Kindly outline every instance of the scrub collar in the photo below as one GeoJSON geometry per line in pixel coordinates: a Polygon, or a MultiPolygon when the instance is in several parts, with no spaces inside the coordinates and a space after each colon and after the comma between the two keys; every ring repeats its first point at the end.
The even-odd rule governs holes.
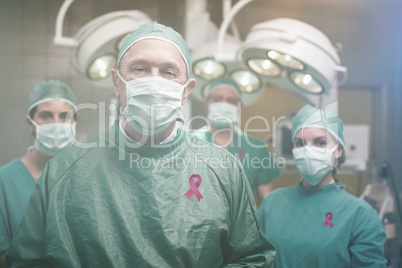
{"type": "MultiPolygon", "coordinates": [[[[172,132],[171,132],[167,138],[160,143],[158,144],[165,144],[173,140],[177,135],[178,129],[177,124],[176,122],[175,127],[172,132]]],[[[140,143],[136,141],[135,140],[128,136],[125,130],[122,125],[122,121],[120,119],[119,123],[119,127],[118,125],[120,131],[124,136],[124,137],[132,143],[136,144],[140,143]]]]}

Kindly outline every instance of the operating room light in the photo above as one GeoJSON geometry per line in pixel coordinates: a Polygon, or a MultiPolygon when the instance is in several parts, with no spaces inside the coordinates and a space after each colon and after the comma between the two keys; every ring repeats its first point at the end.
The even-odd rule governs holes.
{"type": "Polygon", "coordinates": [[[106,54],[108,55],[104,55],[97,58],[89,65],[88,70],[88,77],[93,80],[97,80],[102,79],[108,76],[112,68],[114,68],[116,64],[117,60],[116,56],[112,54],[106,54]]]}
{"type": "Polygon", "coordinates": [[[272,51],[272,50],[267,53],[268,57],[274,60],[284,67],[287,67],[293,69],[302,70],[304,69],[304,65],[299,61],[294,58],[290,55],[288,54],[284,54],[276,51],[272,51]]]}
{"type": "Polygon", "coordinates": [[[309,93],[318,94],[323,92],[323,87],[320,85],[318,81],[313,78],[310,74],[307,74],[297,71],[290,73],[290,77],[292,82],[301,89],[309,93]]]}
{"type": "Polygon", "coordinates": [[[55,29],[54,44],[74,48],[72,63],[76,71],[81,74],[93,84],[101,88],[110,88],[113,84],[111,79],[105,79],[111,76],[111,69],[115,67],[117,56],[120,50],[122,43],[127,35],[137,29],[140,24],[154,22],[146,13],[138,10],[132,10],[116,11],[105,14],[90,21],[83,26],[73,38],[63,36],[63,24],[66,13],[74,0],[64,0],[57,16],[55,29]]]}
{"type": "Polygon", "coordinates": [[[321,94],[329,91],[335,85],[339,85],[343,83],[346,77],[346,68],[340,65],[340,60],[336,50],[329,40],[321,31],[310,25],[294,19],[280,18],[260,23],[252,27],[238,53],[248,67],[262,77],[269,83],[300,96],[307,94],[321,94]]]}
{"type": "Polygon", "coordinates": [[[122,36],[116,44],[116,45],[115,47],[117,52],[119,52],[125,39],[129,34],[125,34],[127,35],[122,36]]]}
{"type": "Polygon", "coordinates": [[[279,76],[280,75],[282,71],[280,66],[276,63],[268,59],[265,59],[253,58],[248,60],[248,65],[252,70],[261,75],[271,77],[279,76]]]}
{"type": "Polygon", "coordinates": [[[225,68],[223,64],[213,59],[203,59],[198,61],[193,64],[193,68],[195,75],[196,75],[204,79],[209,80],[215,79],[221,77],[225,72],[225,68]]]}
{"type": "Polygon", "coordinates": [[[239,86],[241,91],[245,93],[251,93],[257,91],[261,88],[261,82],[257,75],[247,70],[237,70],[233,72],[232,72],[230,76],[239,86]]]}
{"type": "Polygon", "coordinates": [[[239,48],[239,41],[228,35],[225,44],[225,51],[227,56],[223,59],[218,60],[213,57],[217,49],[217,42],[215,41],[205,43],[192,50],[191,55],[193,63],[193,74],[197,81],[196,86],[191,95],[196,98],[203,101],[206,93],[211,81],[218,78],[223,77],[231,79],[238,84],[240,89],[242,92],[242,104],[246,107],[257,101],[263,94],[265,85],[261,79],[256,73],[246,68],[242,61],[236,58],[236,53],[239,48]]]}

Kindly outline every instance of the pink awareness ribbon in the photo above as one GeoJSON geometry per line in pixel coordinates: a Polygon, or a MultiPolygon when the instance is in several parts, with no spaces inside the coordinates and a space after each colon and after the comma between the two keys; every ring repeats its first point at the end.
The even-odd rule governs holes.
{"type": "Polygon", "coordinates": [[[328,212],[325,217],[326,219],[326,221],[322,224],[325,226],[327,226],[329,224],[331,228],[333,227],[333,223],[331,221],[333,217],[333,214],[330,212],[328,212]]]}
{"type": "Polygon", "coordinates": [[[239,160],[243,160],[244,156],[244,153],[242,149],[239,150],[237,155],[238,155],[239,160]]]}
{"type": "Polygon", "coordinates": [[[201,176],[197,174],[194,174],[190,177],[189,182],[190,188],[184,195],[188,197],[186,198],[190,198],[192,194],[194,194],[198,200],[199,202],[201,198],[204,198],[198,189],[202,181],[201,176]],[[197,180],[195,184],[193,178],[197,178],[197,180]]]}

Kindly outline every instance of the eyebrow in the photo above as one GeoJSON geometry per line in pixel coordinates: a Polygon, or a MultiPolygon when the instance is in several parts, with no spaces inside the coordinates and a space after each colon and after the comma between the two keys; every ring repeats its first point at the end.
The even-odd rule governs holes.
{"type": "MultiPolygon", "coordinates": [[[[129,60],[128,64],[130,65],[130,69],[133,65],[152,65],[150,62],[145,59],[139,58],[136,58],[129,60]]],[[[167,67],[171,67],[175,69],[179,70],[180,66],[178,65],[176,61],[164,60],[165,61],[161,62],[161,66],[166,68],[167,67]]]]}
{"type": "Polygon", "coordinates": [[[63,112],[58,115],[60,116],[67,116],[68,114],[68,112],[63,112]]]}
{"type": "Polygon", "coordinates": [[[38,114],[42,114],[40,115],[45,114],[51,114],[52,116],[52,112],[45,110],[41,110],[43,111],[38,111],[38,114]]]}
{"type": "Polygon", "coordinates": [[[327,137],[325,136],[318,136],[320,137],[315,137],[314,140],[319,139],[327,139],[327,137]]]}
{"type": "MultiPolygon", "coordinates": [[[[43,110],[44,111],[40,111],[39,110],[38,115],[49,115],[53,116],[54,115],[53,113],[49,111],[43,110]]],[[[67,116],[68,114],[67,110],[66,112],[63,112],[59,113],[59,116],[67,116]]]]}
{"type": "MultiPolygon", "coordinates": [[[[314,140],[324,139],[322,140],[327,140],[327,137],[323,136],[318,136],[320,137],[316,137],[312,140],[316,141],[314,140]]],[[[303,141],[303,143],[305,139],[299,137],[295,137],[295,139],[293,140],[298,141],[303,141]]]]}

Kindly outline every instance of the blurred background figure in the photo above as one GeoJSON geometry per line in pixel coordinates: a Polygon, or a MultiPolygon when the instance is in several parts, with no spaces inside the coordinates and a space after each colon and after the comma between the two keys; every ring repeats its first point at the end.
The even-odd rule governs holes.
{"type": "Polygon", "coordinates": [[[62,149],[68,146],[75,138],[75,126],[76,122],[72,112],[76,104],[76,97],[70,88],[59,81],[53,80],[41,82],[33,87],[29,99],[29,106],[26,120],[29,130],[35,138],[35,142],[34,146],[29,148],[27,154],[21,157],[16,159],[0,168],[0,252],[1,258],[0,267],[4,267],[4,256],[12,238],[17,229],[30,197],[34,189],[35,183],[41,175],[48,160],[54,156],[62,149]]]}
{"type": "Polygon", "coordinates": [[[266,145],[256,139],[242,132],[238,125],[242,107],[241,91],[237,83],[228,78],[221,78],[212,82],[205,100],[205,105],[208,115],[208,125],[192,132],[193,135],[203,140],[214,143],[227,150],[241,162],[251,187],[256,190],[258,204],[272,191],[272,180],[279,176],[280,172],[276,165],[274,160],[266,145]]]}
{"type": "Polygon", "coordinates": [[[294,144],[293,154],[296,165],[302,176],[295,186],[276,190],[266,198],[259,209],[258,213],[266,234],[277,250],[275,261],[275,267],[385,267],[387,262],[384,255],[384,246],[386,237],[383,226],[375,211],[364,201],[344,191],[344,186],[336,178],[336,167],[343,163],[345,152],[345,141],[343,135],[343,122],[333,112],[327,109],[318,109],[306,104],[292,119],[292,140],[294,144]]]}
{"type": "Polygon", "coordinates": [[[383,223],[386,234],[385,255],[391,268],[395,268],[399,267],[399,263],[398,259],[400,254],[398,250],[399,244],[397,237],[397,223],[401,221],[402,210],[400,202],[395,202],[398,198],[397,185],[396,187],[397,182],[393,176],[392,169],[388,162],[382,162],[379,168],[374,167],[371,173],[370,183],[367,184],[360,198],[368,202],[377,212],[380,219],[383,223]]]}

